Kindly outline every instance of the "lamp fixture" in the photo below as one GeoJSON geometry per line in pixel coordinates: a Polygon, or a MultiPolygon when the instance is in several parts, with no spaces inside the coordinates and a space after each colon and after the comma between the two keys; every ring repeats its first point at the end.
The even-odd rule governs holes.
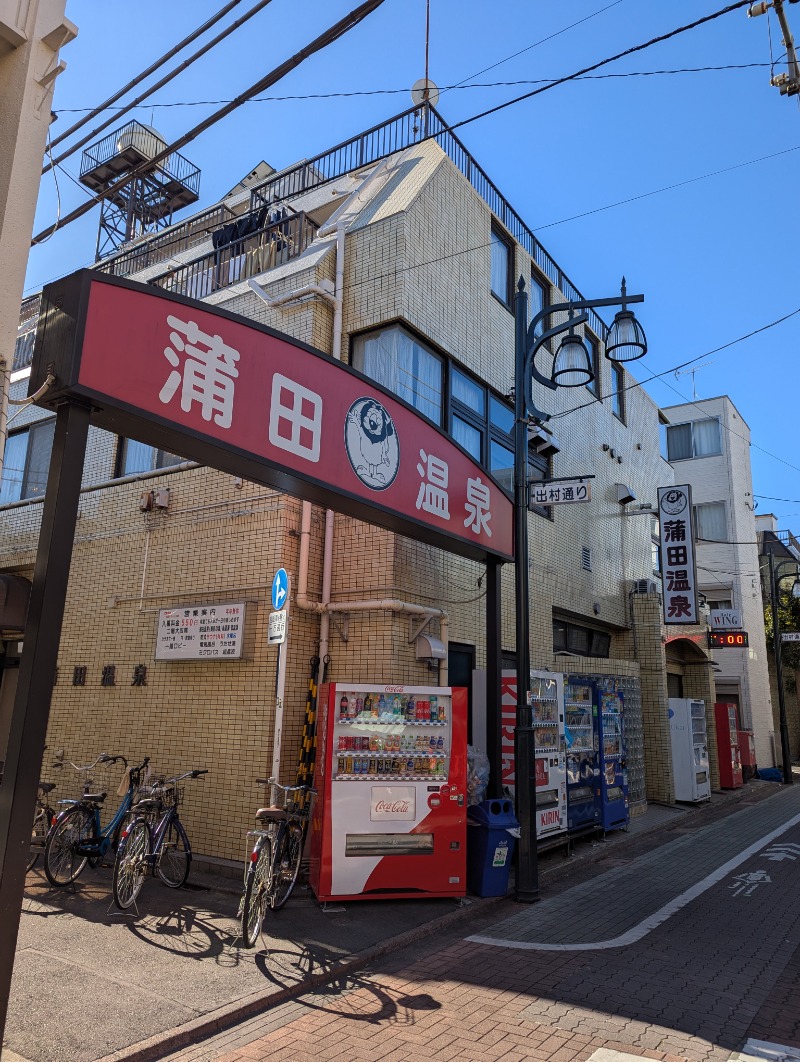
{"type": "Polygon", "coordinates": [[[565,387],[577,387],[584,386],[592,381],[594,377],[594,370],[590,363],[588,351],[581,337],[575,333],[572,321],[575,315],[571,307],[569,313],[570,326],[567,335],[562,339],[555,356],[551,378],[554,384],[565,387]]]}
{"type": "Polygon", "coordinates": [[[793,584],[791,592],[793,598],[800,598],[800,578],[796,578],[793,584]]]}
{"type": "Polygon", "coordinates": [[[622,363],[638,360],[647,353],[647,344],[644,331],[632,311],[627,309],[627,295],[625,278],[623,276],[621,284],[620,310],[616,314],[613,322],[608,331],[605,346],[605,354],[606,358],[615,362],[622,363]]]}

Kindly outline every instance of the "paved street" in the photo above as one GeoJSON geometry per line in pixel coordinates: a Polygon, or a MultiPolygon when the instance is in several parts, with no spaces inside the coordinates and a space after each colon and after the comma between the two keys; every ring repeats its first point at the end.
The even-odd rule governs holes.
{"type": "Polygon", "coordinates": [[[534,1060],[611,1062],[627,1054],[680,1062],[722,1062],[756,1041],[771,1041],[796,1051],[771,1057],[800,1057],[800,910],[796,901],[800,862],[800,789],[787,790],[700,829],[688,832],[636,859],[625,859],[604,873],[505,917],[488,917],[479,931],[428,937],[423,954],[408,950],[377,962],[369,971],[269,1011],[202,1043],[160,1057],[175,1062],[240,1062],[264,1059],[289,1062],[358,1059],[398,1062],[411,1059],[534,1060]]]}

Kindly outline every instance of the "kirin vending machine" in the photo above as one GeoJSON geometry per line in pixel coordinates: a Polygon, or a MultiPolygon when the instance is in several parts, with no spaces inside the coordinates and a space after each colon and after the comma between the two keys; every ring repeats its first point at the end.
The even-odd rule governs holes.
{"type": "Polygon", "coordinates": [[[464,897],[466,890],[466,762],[467,690],[462,688],[342,683],[320,686],[316,781],[318,792],[312,823],[310,882],[319,901],[416,897],[464,897]]]}
{"type": "Polygon", "coordinates": [[[564,691],[567,808],[568,828],[569,832],[578,832],[600,827],[602,823],[602,808],[599,757],[599,732],[596,687],[592,681],[582,676],[571,675],[565,678],[564,691]]]}
{"type": "Polygon", "coordinates": [[[629,820],[627,768],[623,721],[624,717],[624,704],[622,692],[598,690],[598,709],[600,773],[603,829],[607,831],[626,827],[629,820]]]}
{"type": "Polygon", "coordinates": [[[711,792],[704,701],[679,698],[669,698],[668,704],[675,797],[677,801],[694,802],[710,799],[711,792]]]}

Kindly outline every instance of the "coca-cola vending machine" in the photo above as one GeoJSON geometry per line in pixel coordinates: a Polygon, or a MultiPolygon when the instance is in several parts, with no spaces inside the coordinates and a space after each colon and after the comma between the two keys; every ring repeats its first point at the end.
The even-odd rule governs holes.
{"type": "Polygon", "coordinates": [[[318,793],[312,824],[310,882],[318,901],[415,897],[462,897],[466,891],[466,762],[467,690],[462,688],[428,687],[340,682],[320,686],[316,782],[318,793]]]}

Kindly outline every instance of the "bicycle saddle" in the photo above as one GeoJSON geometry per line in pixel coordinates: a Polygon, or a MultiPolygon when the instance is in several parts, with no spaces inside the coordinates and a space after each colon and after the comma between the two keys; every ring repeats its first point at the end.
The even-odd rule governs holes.
{"type": "Polygon", "coordinates": [[[105,800],[107,793],[105,792],[92,794],[88,793],[83,794],[81,799],[86,802],[101,803],[105,800]]]}
{"type": "Polygon", "coordinates": [[[276,821],[287,817],[287,812],[285,808],[277,807],[264,807],[257,810],[256,815],[257,819],[267,820],[268,819],[276,821]]]}
{"type": "Polygon", "coordinates": [[[39,790],[45,795],[49,793],[56,787],[56,783],[40,782],[38,786],[39,790]]]}

